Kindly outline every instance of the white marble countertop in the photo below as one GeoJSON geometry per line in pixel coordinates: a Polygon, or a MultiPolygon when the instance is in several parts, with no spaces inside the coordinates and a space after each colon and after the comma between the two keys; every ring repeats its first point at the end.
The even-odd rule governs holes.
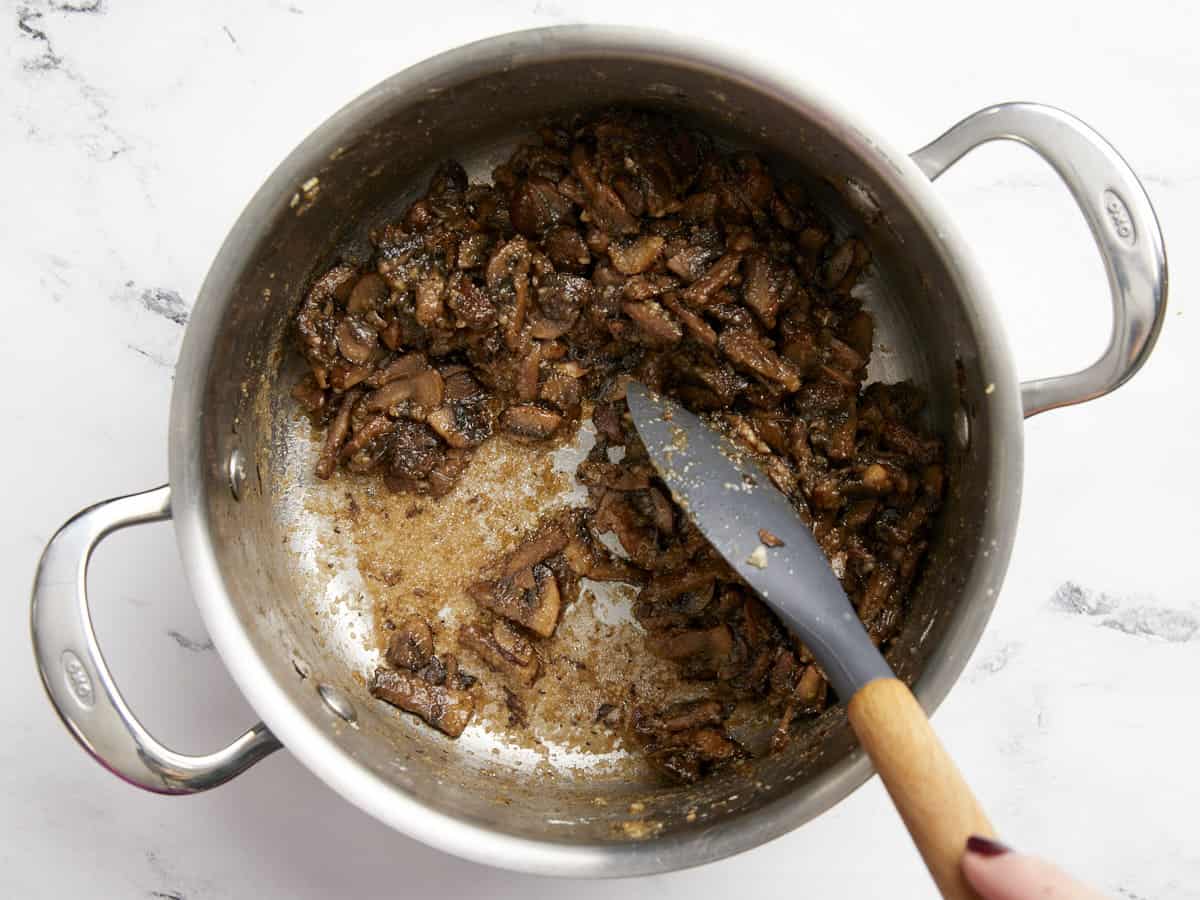
{"type": "MultiPolygon", "coordinates": [[[[493,32],[570,21],[642,21],[732,42],[841,94],[899,146],[916,148],[962,115],[996,100],[1037,99],[1072,110],[1107,136],[1145,179],[1172,251],[1172,307],[1156,353],[1142,374],[1113,397],[1028,422],[1024,508],[1009,575],[984,640],[935,722],[1009,842],[1053,857],[1117,898],[1200,897],[1200,701],[1200,611],[1193,567],[1198,541],[1200,408],[1184,377],[1200,346],[1196,315],[1200,123],[1200,25],[1194,5],[1098,3],[1071,13],[1052,3],[1015,0],[980,13],[961,3],[789,4],[781,19],[753,0],[730,5],[532,0],[520,5],[459,1],[454,20],[426,4],[278,0],[140,4],[121,0],[8,0],[0,5],[0,146],[6,197],[0,208],[0,268],[5,278],[0,356],[14,365],[3,405],[0,577],[9,609],[0,637],[1,708],[8,735],[0,745],[0,895],[8,897],[306,898],[441,895],[537,898],[630,896],[771,897],[931,897],[932,889],[877,780],[817,821],[756,851],[698,870],[624,883],[561,883],[461,863],[384,828],[349,805],[283,752],[223,789],[181,800],[130,789],[86,759],[54,717],[34,674],[26,625],[28,591],[38,553],[58,524],[87,503],[165,482],[168,398],[183,323],[211,258],[242,206],[275,164],[330,112],[389,74],[437,51],[493,32]]],[[[1017,146],[981,149],[939,183],[1001,299],[1021,375],[1056,374],[1089,362],[1107,337],[1106,282],[1083,221],[1049,169],[1017,146]]],[[[91,585],[100,639],[130,702],[159,736],[183,749],[214,748],[253,717],[221,666],[187,594],[169,525],[117,535],[98,556],[91,585]]]]}

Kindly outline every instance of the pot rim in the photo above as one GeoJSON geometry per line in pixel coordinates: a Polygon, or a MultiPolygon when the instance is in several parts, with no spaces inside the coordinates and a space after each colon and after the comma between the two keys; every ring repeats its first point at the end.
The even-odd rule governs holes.
{"type": "Polygon", "coordinates": [[[400,95],[415,93],[434,83],[549,58],[619,57],[664,60],[749,84],[789,105],[811,109],[844,125],[849,139],[890,170],[892,188],[929,232],[938,236],[973,330],[990,338],[981,345],[981,362],[996,390],[989,397],[999,438],[988,461],[992,484],[984,531],[995,538],[989,555],[975,561],[990,589],[970,596],[913,690],[927,711],[935,710],[965,666],[994,607],[1014,540],[1022,474],[1023,428],[1018,384],[1001,322],[982,275],[936,190],[907,154],[897,151],[831,96],[791,75],[774,73],[741,52],[660,30],[620,26],[568,25],[519,31],[488,38],[435,55],[384,80],[331,116],[290,153],[254,195],[219,250],[197,297],[178,360],[170,414],[169,461],[177,539],[187,578],[209,634],[239,689],[277,738],[319,778],[352,803],[397,830],[438,849],[475,862],[531,873],[578,877],[647,875],[692,867],[734,855],[785,834],[849,796],[874,773],[867,757],[856,750],[828,770],[814,790],[770,805],[734,822],[715,823],[702,832],[679,834],[639,842],[570,844],[507,835],[429,807],[378,776],[343,750],[293,704],[243,631],[217,562],[204,494],[214,467],[203,455],[204,390],[212,360],[212,347],[232,296],[233,263],[310,172],[317,170],[347,126],[400,95]]]}

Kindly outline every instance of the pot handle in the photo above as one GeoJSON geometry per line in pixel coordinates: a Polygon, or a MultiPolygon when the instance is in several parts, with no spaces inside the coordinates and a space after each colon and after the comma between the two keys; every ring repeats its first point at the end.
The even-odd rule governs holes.
{"type": "Polygon", "coordinates": [[[1095,363],[1077,373],[1025,382],[1020,387],[1025,418],[1059,407],[1095,399],[1118,388],[1142,367],[1158,338],[1166,313],[1167,273],[1162,234],[1150,200],[1133,171],[1112,146],[1082,121],[1057,108],[1033,103],[1007,103],[986,108],[967,117],[911,156],[914,162],[932,180],[939,176],[970,150],[992,140],[1013,140],[1030,147],[1049,163],[1067,185],[1085,217],[1103,258],[1112,296],[1113,328],[1107,349],[1095,363]]]}
{"type": "Polygon", "coordinates": [[[33,587],[31,617],[33,643],[40,676],[51,701],[66,726],[83,748],[106,768],[135,786],[161,794],[189,794],[217,787],[282,746],[262,723],[256,724],[228,746],[211,754],[192,756],[176,753],[155,740],[134,716],[121,695],[99,649],[89,613],[86,586],[87,567],[93,549],[104,537],[124,527],[170,519],[170,487],[166,485],[145,492],[105,501],[85,509],[66,522],[51,539],[40,560],[33,587]]]}

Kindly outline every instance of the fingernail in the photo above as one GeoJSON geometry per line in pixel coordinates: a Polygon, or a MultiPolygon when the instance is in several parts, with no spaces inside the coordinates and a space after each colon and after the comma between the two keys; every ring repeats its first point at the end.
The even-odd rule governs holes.
{"type": "Polygon", "coordinates": [[[1002,843],[986,837],[975,835],[971,835],[966,842],[966,851],[989,857],[995,857],[1010,852],[1010,848],[1002,843]]]}

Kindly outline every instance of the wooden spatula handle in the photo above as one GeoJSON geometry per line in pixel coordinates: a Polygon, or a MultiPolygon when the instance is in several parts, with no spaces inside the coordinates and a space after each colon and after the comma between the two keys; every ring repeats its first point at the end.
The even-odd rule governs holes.
{"type": "Polygon", "coordinates": [[[973,834],[993,836],[994,830],[970,789],[935,734],[922,707],[904,683],[891,677],[870,681],[851,698],[847,710],[852,727],[879,774],[943,897],[959,900],[979,900],[962,875],[960,865],[967,838],[973,834]]]}

